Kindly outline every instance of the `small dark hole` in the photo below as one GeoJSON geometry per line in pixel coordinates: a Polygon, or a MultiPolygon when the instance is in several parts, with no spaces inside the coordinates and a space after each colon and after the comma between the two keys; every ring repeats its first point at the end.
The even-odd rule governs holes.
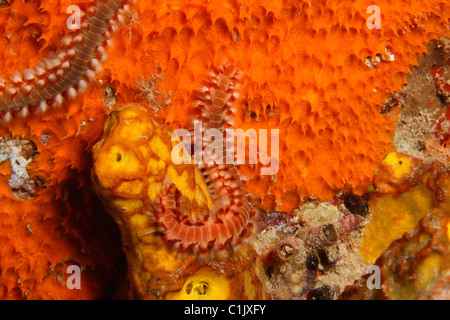
{"type": "Polygon", "coordinates": [[[185,289],[187,294],[189,295],[192,291],[193,285],[191,281],[186,287],[186,289],[185,289]]]}
{"type": "Polygon", "coordinates": [[[344,204],[347,209],[353,214],[357,214],[363,216],[368,212],[368,198],[367,194],[360,196],[350,193],[351,194],[346,194],[344,197],[344,204]]]}
{"type": "Polygon", "coordinates": [[[307,300],[329,300],[332,298],[333,294],[333,293],[332,289],[328,286],[324,285],[324,286],[314,289],[307,294],[307,300]]]}
{"type": "Polygon", "coordinates": [[[309,270],[317,270],[319,263],[319,261],[316,255],[311,255],[307,258],[306,265],[309,270]]]}
{"type": "Polygon", "coordinates": [[[321,265],[323,266],[325,270],[328,270],[335,265],[339,258],[338,256],[334,257],[332,261],[330,258],[330,253],[324,248],[318,250],[318,256],[320,260],[321,265]]]}
{"type": "Polygon", "coordinates": [[[209,287],[209,286],[207,282],[203,282],[199,284],[201,285],[195,287],[195,288],[197,295],[206,295],[208,291],[209,287]]]}

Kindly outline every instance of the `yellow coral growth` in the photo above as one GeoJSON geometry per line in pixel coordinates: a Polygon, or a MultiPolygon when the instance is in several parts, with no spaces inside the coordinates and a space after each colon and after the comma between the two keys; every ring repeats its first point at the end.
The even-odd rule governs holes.
{"type": "Polygon", "coordinates": [[[94,160],[93,177],[99,194],[121,229],[129,267],[129,278],[131,282],[131,296],[147,299],[169,298],[174,299],[219,299],[262,298],[261,285],[253,269],[254,252],[245,245],[236,256],[225,261],[217,261],[211,266],[210,259],[206,257],[197,258],[194,254],[181,254],[161,239],[161,235],[156,232],[155,211],[163,184],[174,183],[179,192],[180,210],[187,215],[195,216],[196,221],[201,221],[203,216],[209,213],[213,203],[204,179],[197,166],[192,163],[175,165],[171,159],[172,148],[171,133],[169,129],[153,120],[146,108],[135,104],[119,106],[106,121],[104,137],[93,147],[94,160]]]}
{"type": "Polygon", "coordinates": [[[416,300],[448,300],[450,296],[448,289],[450,266],[450,242],[445,230],[450,221],[448,214],[439,210],[431,210],[418,224],[413,231],[405,233],[401,238],[395,241],[384,251],[382,256],[375,263],[380,269],[380,288],[369,288],[368,284],[371,280],[373,273],[366,274],[352,286],[348,286],[342,295],[341,299],[365,299],[416,300]]]}
{"type": "Polygon", "coordinates": [[[419,185],[410,191],[404,193],[397,198],[389,195],[384,195],[376,197],[370,201],[371,214],[370,223],[365,229],[365,234],[362,239],[362,246],[360,249],[360,253],[367,262],[372,263],[380,256],[383,251],[392,241],[401,237],[403,233],[412,230],[416,226],[418,221],[433,207],[434,201],[433,193],[423,185],[419,185]]]}
{"type": "Polygon", "coordinates": [[[101,141],[94,149],[96,153],[94,175],[102,189],[110,188],[116,200],[116,206],[121,204],[128,209],[140,207],[138,203],[144,203],[150,199],[154,204],[163,182],[167,180],[175,184],[179,190],[191,203],[195,203],[199,206],[198,210],[209,210],[212,206],[213,200],[209,194],[204,180],[197,166],[184,164],[174,165],[171,160],[172,144],[172,132],[155,121],[148,115],[146,109],[137,105],[127,105],[117,109],[110,117],[105,126],[105,132],[113,138],[101,141]]]}
{"type": "Polygon", "coordinates": [[[375,172],[375,176],[373,182],[377,192],[380,194],[390,194],[394,195],[403,193],[415,186],[417,182],[417,177],[415,177],[416,172],[423,162],[419,160],[397,152],[392,152],[385,157],[375,172]]]}
{"type": "Polygon", "coordinates": [[[187,279],[182,289],[177,293],[172,293],[167,295],[167,299],[172,300],[226,300],[230,298],[230,284],[228,280],[222,276],[219,272],[215,272],[210,269],[201,269],[192,276],[187,279]]]}
{"type": "Polygon", "coordinates": [[[405,177],[413,172],[413,168],[409,157],[395,152],[391,152],[393,153],[388,154],[382,162],[382,165],[385,165],[392,168],[393,176],[393,178],[397,180],[405,177]]]}

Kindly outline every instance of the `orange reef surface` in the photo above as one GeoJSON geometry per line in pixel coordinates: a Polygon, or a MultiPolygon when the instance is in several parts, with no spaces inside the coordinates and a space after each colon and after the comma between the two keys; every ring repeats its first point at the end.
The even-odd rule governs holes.
{"type": "MultiPolygon", "coordinates": [[[[0,99],[2,150],[7,150],[0,165],[0,299],[95,299],[115,296],[113,287],[122,282],[126,274],[126,261],[121,249],[121,231],[102,206],[91,181],[92,158],[91,149],[102,136],[105,121],[114,108],[124,103],[139,103],[146,106],[155,121],[172,129],[187,128],[199,112],[193,105],[197,98],[194,93],[200,89],[209,73],[225,62],[233,65],[243,73],[236,90],[232,125],[241,129],[279,129],[279,171],[272,176],[260,176],[260,164],[236,166],[245,190],[254,205],[266,211],[290,211],[309,200],[327,201],[343,191],[360,195],[370,190],[376,170],[387,154],[393,151],[392,142],[399,111],[395,110],[387,115],[380,112],[384,103],[407,83],[407,75],[431,40],[449,36],[450,3],[443,1],[376,1],[381,11],[380,29],[370,29],[366,22],[374,12],[366,10],[374,1],[142,1],[105,1],[105,8],[100,1],[36,0],[7,0],[0,3],[0,99]],[[67,29],[72,12],[66,9],[75,4],[82,10],[81,29],[94,31],[95,22],[84,17],[95,15],[104,18],[109,30],[102,37],[67,29]],[[73,264],[81,266],[83,277],[82,290],[67,289],[67,267],[73,264]],[[52,92],[44,105],[31,98],[34,106],[22,105],[20,99],[45,94],[45,89],[52,92]],[[85,72],[61,92],[53,94],[54,87],[81,71],[85,72]],[[33,154],[22,154],[22,145],[32,145],[33,154]],[[81,53],[84,49],[90,60],[83,64],[81,53]],[[109,8],[113,16],[106,19],[109,8]]],[[[366,254],[369,261],[382,251],[377,242],[377,248],[366,254]]],[[[246,296],[260,297],[247,288],[246,296]]]]}

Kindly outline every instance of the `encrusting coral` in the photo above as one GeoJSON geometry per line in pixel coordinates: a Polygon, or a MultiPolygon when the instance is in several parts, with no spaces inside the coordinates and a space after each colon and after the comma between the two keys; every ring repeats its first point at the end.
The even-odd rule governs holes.
{"type": "MultiPolygon", "coordinates": [[[[249,237],[249,231],[243,232],[250,224],[241,216],[251,208],[239,207],[239,195],[231,185],[235,182],[228,177],[221,186],[219,178],[215,178],[214,184],[208,181],[214,167],[202,172],[194,163],[176,165],[171,158],[172,149],[178,141],[171,142],[172,132],[152,119],[147,109],[137,105],[123,105],[112,113],[106,122],[104,136],[93,148],[94,163],[93,178],[100,196],[122,230],[124,249],[128,259],[131,296],[143,299],[189,298],[191,293],[207,299],[217,298],[228,299],[258,299],[263,298],[261,284],[255,273],[255,253],[243,240],[249,237]],[[167,199],[164,189],[171,189],[175,197],[167,199]],[[227,192],[231,199],[226,204],[227,192]],[[201,285],[195,285],[197,277],[201,285]]],[[[216,169],[222,175],[228,172],[222,169],[216,169]]]]}
{"type": "Polygon", "coordinates": [[[448,69],[450,58],[446,37],[436,41],[432,41],[427,47],[429,52],[420,57],[418,66],[414,68],[405,90],[399,93],[402,97],[402,108],[393,143],[394,147],[398,152],[388,153],[375,172],[373,183],[374,195],[370,198],[371,218],[370,224],[365,228],[365,233],[362,239],[362,246],[360,250],[366,261],[373,263],[393,240],[400,238],[404,232],[411,231],[423,216],[437,207],[448,213],[446,195],[447,171],[446,146],[448,135],[448,129],[446,122],[448,108],[441,89],[442,85],[441,81],[436,81],[436,70],[440,70],[441,74],[438,79],[445,75],[444,70],[448,69]],[[384,231],[380,237],[380,230],[384,231]]]}
{"type": "Polygon", "coordinates": [[[423,299],[443,299],[448,300],[450,296],[450,288],[449,284],[450,270],[450,217],[441,211],[428,213],[420,222],[416,228],[410,232],[404,234],[402,238],[395,241],[384,251],[382,255],[374,264],[380,268],[380,278],[378,283],[370,277],[374,274],[365,275],[353,285],[346,288],[340,299],[395,299],[400,300],[423,299]]]}
{"type": "Polygon", "coordinates": [[[362,245],[360,249],[362,255],[367,262],[373,263],[382,253],[392,241],[401,237],[404,232],[411,231],[417,224],[435,205],[435,196],[432,190],[428,187],[426,182],[432,168],[428,165],[424,165],[420,160],[408,157],[407,155],[394,152],[387,155],[376,172],[373,185],[376,191],[370,199],[369,204],[371,211],[370,223],[365,228],[365,232],[362,238],[362,245]],[[381,237],[380,230],[383,230],[381,237]]]}
{"type": "MultiPolygon", "coordinates": [[[[162,99],[152,106],[154,119],[173,129],[188,128],[193,115],[198,115],[195,91],[199,90],[211,69],[227,61],[244,73],[235,100],[234,127],[244,129],[280,129],[279,171],[272,176],[259,176],[261,164],[237,166],[245,192],[253,195],[251,203],[267,210],[291,211],[310,197],[326,202],[340,192],[365,193],[372,182],[374,171],[391,148],[397,116],[396,111],[383,115],[379,107],[387,100],[406,83],[406,76],[430,40],[448,36],[449,3],[441,1],[376,1],[381,13],[381,28],[368,28],[370,1],[247,1],[137,1],[131,9],[128,1],[100,1],[82,0],[76,3],[85,15],[81,20],[81,31],[67,29],[67,8],[75,3],[67,0],[9,1],[0,11],[0,74],[5,80],[0,81],[1,136],[5,139],[21,138],[34,144],[38,154],[26,165],[30,181],[35,181],[31,200],[18,199],[9,185],[12,173],[9,160],[0,164],[1,173],[0,190],[2,204],[0,226],[3,245],[0,252],[0,298],[98,298],[107,296],[108,284],[123,270],[119,231],[93,193],[90,174],[92,163],[90,150],[102,135],[105,120],[118,104],[143,101],[142,79],[158,79],[157,89],[162,99]],[[69,290],[65,285],[67,265],[76,264],[82,266],[83,290],[69,290]],[[105,23],[113,15],[108,25],[94,23],[95,17],[105,23]]],[[[197,266],[186,273],[194,283],[201,283],[198,277],[217,278],[197,266]]],[[[186,292],[201,292],[201,285],[194,287],[180,281],[173,286],[186,292]]],[[[445,183],[440,180],[436,190],[445,189],[445,183]]],[[[135,187],[124,188],[118,191],[126,194],[135,187]]],[[[246,262],[241,269],[252,270],[246,262]]],[[[135,267],[146,269],[139,261],[135,267]]]]}
{"type": "Polygon", "coordinates": [[[367,194],[361,197],[354,194],[344,194],[328,202],[306,204],[288,214],[281,212],[269,212],[261,223],[257,238],[252,244],[262,259],[262,270],[261,275],[267,291],[275,299],[294,299],[327,300],[336,298],[343,290],[345,286],[352,283],[365,273],[367,264],[355,248],[359,247],[360,240],[363,227],[367,222],[368,207],[367,202],[367,194]]]}

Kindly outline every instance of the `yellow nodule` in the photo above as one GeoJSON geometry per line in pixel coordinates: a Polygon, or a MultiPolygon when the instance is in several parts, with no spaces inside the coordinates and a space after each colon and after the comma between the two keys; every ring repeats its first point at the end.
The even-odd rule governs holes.
{"type": "Polygon", "coordinates": [[[129,212],[141,209],[143,206],[143,205],[142,201],[138,200],[128,199],[115,199],[113,202],[115,207],[116,207],[120,210],[125,212],[129,212]]]}
{"type": "Polygon", "coordinates": [[[217,271],[207,268],[203,268],[187,279],[182,289],[176,293],[169,293],[166,298],[170,300],[225,300],[229,298],[230,288],[229,281],[217,271]]]}
{"type": "Polygon", "coordinates": [[[141,228],[145,228],[149,225],[149,221],[150,221],[149,215],[145,214],[134,214],[130,219],[130,224],[133,224],[131,225],[139,227],[141,228]]]}
{"type": "Polygon", "coordinates": [[[141,192],[142,192],[144,187],[144,183],[142,181],[138,180],[133,180],[131,181],[124,181],[116,188],[115,189],[115,194],[118,196],[127,198],[131,198],[139,196],[141,192]]]}
{"type": "Polygon", "coordinates": [[[401,237],[406,232],[414,229],[418,222],[433,207],[433,193],[423,186],[420,185],[396,198],[389,195],[380,196],[374,199],[371,204],[371,218],[370,222],[365,228],[365,233],[362,239],[362,245],[360,252],[366,262],[373,263],[389,245],[392,241],[401,237]]]}
{"type": "Polygon", "coordinates": [[[155,202],[158,197],[158,195],[162,188],[162,184],[163,183],[154,181],[154,179],[153,177],[149,179],[149,185],[148,189],[147,194],[149,198],[152,202],[155,202]]]}
{"type": "Polygon", "coordinates": [[[158,160],[151,158],[150,158],[148,162],[149,169],[151,169],[152,176],[153,175],[158,175],[160,171],[160,170],[164,168],[166,164],[165,163],[163,160],[158,160]]]}
{"type": "Polygon", "coordinates": [[[147,137],[148,132],[150,131],[152,127],[150,124],[141,122],[135,121],[133,125],[134,126],[130,126],[122,125],[116,129],[114,130],[118,131],[117,135],[125,139],[130,142],[141,141],[149,137],[147,137]]]}
{"type": "Polygon", "coordinates": [[[423,260],[418,267],[418,271],[416,279],[417,286],[420,288],[424,288],[428,285],[433,282],[434,279],[438,277],[441,269],[441,265],[442,257],[438,254],[433,254],[423,260]]]}
{"type": "Polygon", "coordinates": [[[149,142],[150,148],[154,154],[155,154],[163,160],[167,162],[171,160],[171,154],[168,147],[158,135],[154,135],[149,142]]]}
{"type": "Polygon", "coordinates": [[[394,177],[395,179],[399,179],[408,175],[412,173],[413,169],[413,167],[410,159],[408,156],[400,154],[396,152],[391,152],[393,153],[390,153],[383,159],[382,164],[392,168],[394,177]]]}

